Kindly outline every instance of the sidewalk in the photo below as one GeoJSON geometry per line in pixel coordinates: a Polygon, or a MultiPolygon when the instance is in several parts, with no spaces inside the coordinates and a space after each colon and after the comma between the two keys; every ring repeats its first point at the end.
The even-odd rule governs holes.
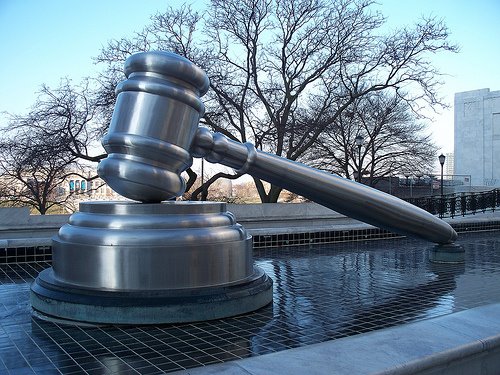
{"type": "Polygon", "coordinates": [[[500,304],[491,304],[428,320],[393,327],[358,335],[264,355],[186,370],[173,373],[179,375],[209,375],[213,374],[230,375],[242,374],[247,375],[285,374],[290,375],[312,374],[361,375],[365,374],[418,375],[495,374],[500,367],[500,322],[497,318],[500,314],[500,304]]]}

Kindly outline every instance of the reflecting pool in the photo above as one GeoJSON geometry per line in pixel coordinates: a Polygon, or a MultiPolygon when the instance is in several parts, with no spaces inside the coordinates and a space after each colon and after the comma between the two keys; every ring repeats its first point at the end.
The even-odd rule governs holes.
{"type": "Polygon", "coordinates": [[[29,301],[29,286],[40,270],[49,266],[46,262],[0,264],[0,371],[15,370],[24,373],[42,373],[57,369],[62,373],[161,373],[279,351],[439,316],[466,309],[500,301],[500,231],[460,234],[459,243],[465,248],[465,264],[441,264],[429,262],[428,250],[433,245],[412,239],[396,239],[254,250],[255,261],[274,281],[274,300],[272,304],[258,311],[241,316],[201,323],[155,326],[129,327],[125,326],[83,327],[69,326],[40,320],[31,316],[29,301]]]}

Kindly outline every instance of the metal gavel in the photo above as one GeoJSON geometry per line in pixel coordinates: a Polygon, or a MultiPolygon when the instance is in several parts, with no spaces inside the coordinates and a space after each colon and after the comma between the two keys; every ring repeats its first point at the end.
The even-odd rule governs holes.
{"type": "Polygon", "coordinates": [[[116,192],[130,199],[151,203],[172,199],[185,192],[185,183],[180,174],[192,165],[192,157],[202,157],[213,163],[219,163],[286,189],[352,218],[401,234],[420,238],[440,244],[452,243],[458,236],[450,225],[427,212],[393,196],[361,184],[307,166],[284,158],[257,150],[252,144],[235,142],[223,135],[198,126],[199,121],[204,112],[204,106],[200,98],[209,90],[208,76],[198,67],[188,60],[173,53],[156,51],[137,53],[126,59],[124,71],[127,78],[116,87],[117,101],[108,133],[103,137],[102,144],[109,155],[99,163],[98,174],[116,192]]]}

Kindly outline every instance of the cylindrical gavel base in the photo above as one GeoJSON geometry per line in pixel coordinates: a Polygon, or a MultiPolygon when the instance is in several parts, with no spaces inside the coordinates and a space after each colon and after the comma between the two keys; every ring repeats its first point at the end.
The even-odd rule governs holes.
{"type": "Polygon", "coordinates": [[[38,316],[75,322],[113,324],[156,324],[201,321],[243,314],[261,308],[272,301],[272,280],[260,269],[253,265],[251,236],[236,222],[234,216],[227,211],[224,203],[167,202],[155,204],[144,204],[129,202],[88,202],[80,204],[80,212],[73,214],[68,222],[53,239],[53,266],[41,272],[31,287],[31,303],[38,316]]]}

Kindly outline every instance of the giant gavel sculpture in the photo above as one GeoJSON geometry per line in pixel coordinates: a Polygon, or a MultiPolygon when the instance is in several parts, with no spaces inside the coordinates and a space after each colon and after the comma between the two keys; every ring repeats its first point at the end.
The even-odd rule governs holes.
{"type": "Polygon", "coordinates": [[[205,108],[200,99],[209,89],[209,79],[202,70],[186,59],[169,52],[146,52],[133,55],[125,62],[126,80],[117,86],[117,100],[109,131],[101,142],[109,155],[99,163],[98,173],[118,194],[143,203],[125,202],[88,202],[80,204],[80,212],[74,214],[53,240],[53,267],[40,273],[32,287],[31,297],[33,308],[44,315],[79,321],[106,323],[161,323],[204,320],[239,314],[260,308],[272,301],[272,282],[260,268],[253,266],[251,237],[225,209],[225,204],[212,202],[177,202],[172,200],[184,192],[186,186],[180,174],[192,165],[192,157],[202,157],[210,162],[219,163],[282,187],[348,216],[397,233],[417,237],[440,244],[449,244],[457,238],[457,234],[447,223],[402,200],[368,187],[256,149],[252,144],[233,142],[223,135],[197,126],[205,108]]]}
{"type": "Polygon", "coordinates": [[[310,168],[305,165],[259,151],[250,143],[241,144],[230,140],[223,135],[198,127],[199,118],[203,115],[204,107],[199,98],[208,90],[208,79],[204,72],[187,60],[171,53],[150,52],[135,54],[126,61],[125,72],[128,78],[117,87],[118,98],[109,133],[103,138],[103,144],[109,156],[99,164],[99,174],[116,192],[131,199],[147,202],[158,202],[180,196],[184,191],[184,183],[179,174],[192,165],[191,156],[203,157],[210,162],[222,164],[280,186],[348,216],[401,234],[419,237],[437,243],[448,243],[456,240],[457,234],[448,224],[424,211],[395,197],[339,177],[310,168]]]}

